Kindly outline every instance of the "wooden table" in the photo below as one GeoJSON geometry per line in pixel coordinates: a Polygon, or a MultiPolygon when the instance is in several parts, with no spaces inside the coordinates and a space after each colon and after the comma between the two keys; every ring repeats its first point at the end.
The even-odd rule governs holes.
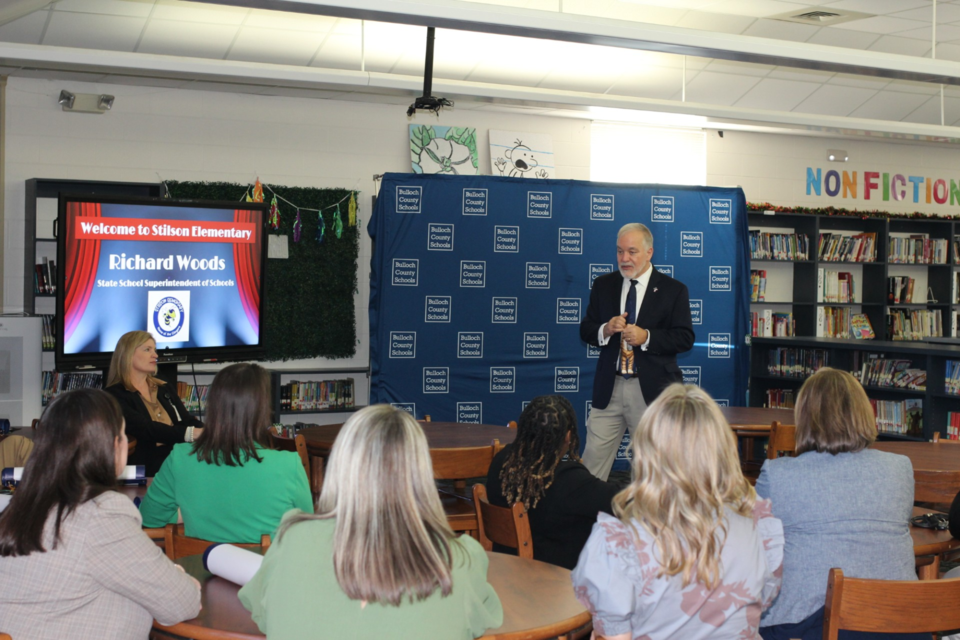
{"type": "Polygon", "coordinates": [[[872,448],[909,457],[915,470],[932,471],[960,471],[960,445],[945,443],[890,441],[882,441],[873,443],[872,448]]]}
{"type": "MultiPolygon", "coordinates": [[[[930,556],[932,561],[921,564],[918,560],[918,575],[921,580],[937,579],[939,576],[940,554],[960,547],[960,540],[953,538],[950,532],[910,526],[910,533],[913,540],[915,556],[919,559],[930,556]]],[[[933,512],[928,509],[914,507],[912,516],[915,516],[933,512]]]]}
{"type": "MultiPolygon", "coordinates": [[[[488,579],[500,598],[504,609],[504,621],[500,628],[488,630],[483,640],[538,640],[550,638],[582,627],[591,621],[590,615],[574,596],[569,570],[540,562],[497,553],[488,553],[490,561],[488,579]]],[[[263,636],[237,597],[238,586],[208,573],[202,566],[202,556],[192,556],[176,561],[202,584],[202,610],[197,618],[168,627],[154,623],[154,627],[194,640],[263,640],[263,636]]],[[[316,615],[322,623],[322,602],[316,615]]]]}
{"type": "MultiPolygon", "coordinates": [[[[495,438],[504,445],[512,443],[516,436],[517,431],[504,426],[468,423],[444,422],[421,422],[430,449],[445,448],[463,448],[490,445],[495,438]]],[[[339,424],[311,426],[297,432],[303,434],[310,454],[319,457],[328,457],[333,444],[343,425],[339,424]]]]}
{"type": "Polygon", "coordinates": [[[758,438],[765,438],[769,437],[772,421],[778,421],[782,424],[793,425],[795,422],[793,409],[776,409],[749,407],[721,407],[721,411],[733,430],[738,439],[743,439],[743,453],[742,466],[745,471],[757,472],[762,461],[755,460],[754,441],[758,438]]]}

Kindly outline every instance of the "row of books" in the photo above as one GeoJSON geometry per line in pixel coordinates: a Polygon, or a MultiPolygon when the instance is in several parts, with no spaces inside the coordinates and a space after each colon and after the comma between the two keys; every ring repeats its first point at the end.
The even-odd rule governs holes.
{"type": "Polygon", "coordinates": [[[946,439],[953,440],[960,440],[960,412],[948,412],[947,416],[946,435],[946,439]]]}
{"type": "Polygon", "coordinates": [[[41,263],[35,265],[35,270],[34,277],[35,283],[34,294],[52,294],[56,293],[56,268],[55,261],[51,260],[44,256],[41,263]]]}
{"type": "Polygon", "coordinates": [[[908,360],[896,359],[876,358],[874,359],[865,359],[859,371],[859,381],[865,386],[888,387],[926,391],[926,371],[912,367],[912,362],[908,360]]]}
{"type": "Polygon", "coordinates": [[[768,233],[757,230],[751,230],[749,236],[751,255],[751,259],[783,260],[788,261],[809,259],[809,237],[805,234],[768,233]]]}
{"type": "Polygon", "coordinates": [[[177,381],[177,392],[186,409],[191,413],[196,414],[205,411],[206,397],[209,389],[209,385],[191,385],[181,381],[177,381]]]}
{"type": "Polygon", "coordinates": [[[816,309],[816,337],[874,339],[875,335],[872,325],[868,317],[861,313],[857,314],[849,307],[839,307],[823,306],[816,309]]]}
{"type": "Polygon", "coordinates": [[[795,405],[795,391],[791,389],[770,389],[766,391],[767,399],[765,407],[779,409],[793,409],[795,405]]]}
{"type": "Polygon", "coordinates": [[[42,323],[42,350],[54,350],[56,346],[55,329],[55,315],[41,315],[42,323]]]}
{"type": "Polygon", "coordinates": [[[852,303],[856,302],[856,294],[853,273],[827,270],[818,268],[817,303],[852,303]]]}
{"type": "Polygon", "coordinates": [[[940,309],[888,309],[886,318],[887,322],[887,335],[893,340],[920,340],[930,337],[943,337],[942,315],[940,309]]]}
{"type": "Polygon", "coordinates": [[[888,304],[912,304],[916,279],[905,276],[892,276],[887,278],[887,300],[888,304]]]}
{"type": "Polygon", "coordinates": [[[795,335],[795,322],[792,313],[774,313],[772,310],[768,309],[760,312],[751,312],[751,318],[752,326],[751,335],[755,337],[787,337],[795,335]]]}
{"type": "Polygon", "coordinates": [[[847,236],[839,234],[821,233],[819,239],[818,257],[820,261],[839,262],[876,262],[876,233],[870,232],[847,236]]]}
{"type": "Polygon", "coordinates": [[[354,394],[354,378],[347,378],[338,380],[312,381],[292,381],[281,386],[281,411],[311,411],[353,408],[355,403],[354,394]]]}
{"type": "Polygon", "coordinates": [[[829,349],[815,349],[788,347],[769,349],[768,356],[767,374],[771,376],[794,378],[807,378],[824,366],[829,366],[829,349]]]}
{"type": "Polygon", "coordinates": [[[933,239],[921,234],[905,237],[890,237],[888,256],[888,263],[911,264],[948,264],[948,241],[944,239],[933,239]]]}
{"type": "Polygon", "coordinates": [[[887,401],[871,399],[870,402],[874,410],[878,432],[882,432],[918,436],[922,436],[922,399],[908,399],[900,401],[887,401]]]}
{"type": "Polygon", "coordinates": [[[751,290],[751,302],[760,302],[765,301],[766,279],[766,270],[751,270],[750,274],[751,290]]]}
{"type": "Polygon", "coordinates": [[[46,406],[53,398],[64,392],[82,388],[102,388],[103,374],[99,372],[65,373],[60,373],[53,371],[43,371],[41,384],[42,390],[42,405],[46,406]]]}
{"type": "Polygon", "coordinates": [[[952,304],[960,304],[960,271],[953,271],[952,282],[952,304]]]}
{"type": "Polygon", "coordinates": [[[945,389],[946,393],[957,395],[960,395],[960,361],[948,360],[946,361],[945,378],[945,389]]]}

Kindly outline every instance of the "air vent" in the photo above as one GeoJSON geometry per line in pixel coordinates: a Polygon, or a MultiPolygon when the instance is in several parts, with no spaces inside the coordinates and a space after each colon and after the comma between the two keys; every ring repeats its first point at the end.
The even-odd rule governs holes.
{"type": "Polygon", "coordinates": [[[837,24],[873,17],[873,14],[833,9],[822,7],[810,7],[799,13],[795,11],[768,17],[771,19],[818,26],[833,26],[837,24]]]}

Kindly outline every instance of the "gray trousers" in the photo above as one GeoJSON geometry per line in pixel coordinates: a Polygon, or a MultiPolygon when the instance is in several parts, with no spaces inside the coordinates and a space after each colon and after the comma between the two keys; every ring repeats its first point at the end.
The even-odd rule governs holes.
{"type": "Polygon", "coordinates": [[[607,480],[624,433],[628,430],[632,437],[647,407],[640,388],[638,378],[625,379],[618,375],[615,380],[612,396],[606,408],[602,409],[593,408],[587,423],[587,436],[585,450],[582,459],[583,463],[592,474],[602,480],[607,480]]]}

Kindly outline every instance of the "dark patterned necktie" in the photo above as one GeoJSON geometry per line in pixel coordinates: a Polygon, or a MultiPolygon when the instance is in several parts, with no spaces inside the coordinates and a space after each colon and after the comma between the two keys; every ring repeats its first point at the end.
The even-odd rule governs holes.
{"type": "MultiPolygon", "coordinates": [[[[634,363],[634,351],[621,336],[621,362],[620,369],[621,375],[626,379],[630,379],[635,372],[634,363]]],[[[637,292],[636,288],[637,280],[631,280],[630,288],[626,299],[625,310],[627,314],[626,321],[628,325],[632,325],[636,323],[636,314],[637,292]]]]}

